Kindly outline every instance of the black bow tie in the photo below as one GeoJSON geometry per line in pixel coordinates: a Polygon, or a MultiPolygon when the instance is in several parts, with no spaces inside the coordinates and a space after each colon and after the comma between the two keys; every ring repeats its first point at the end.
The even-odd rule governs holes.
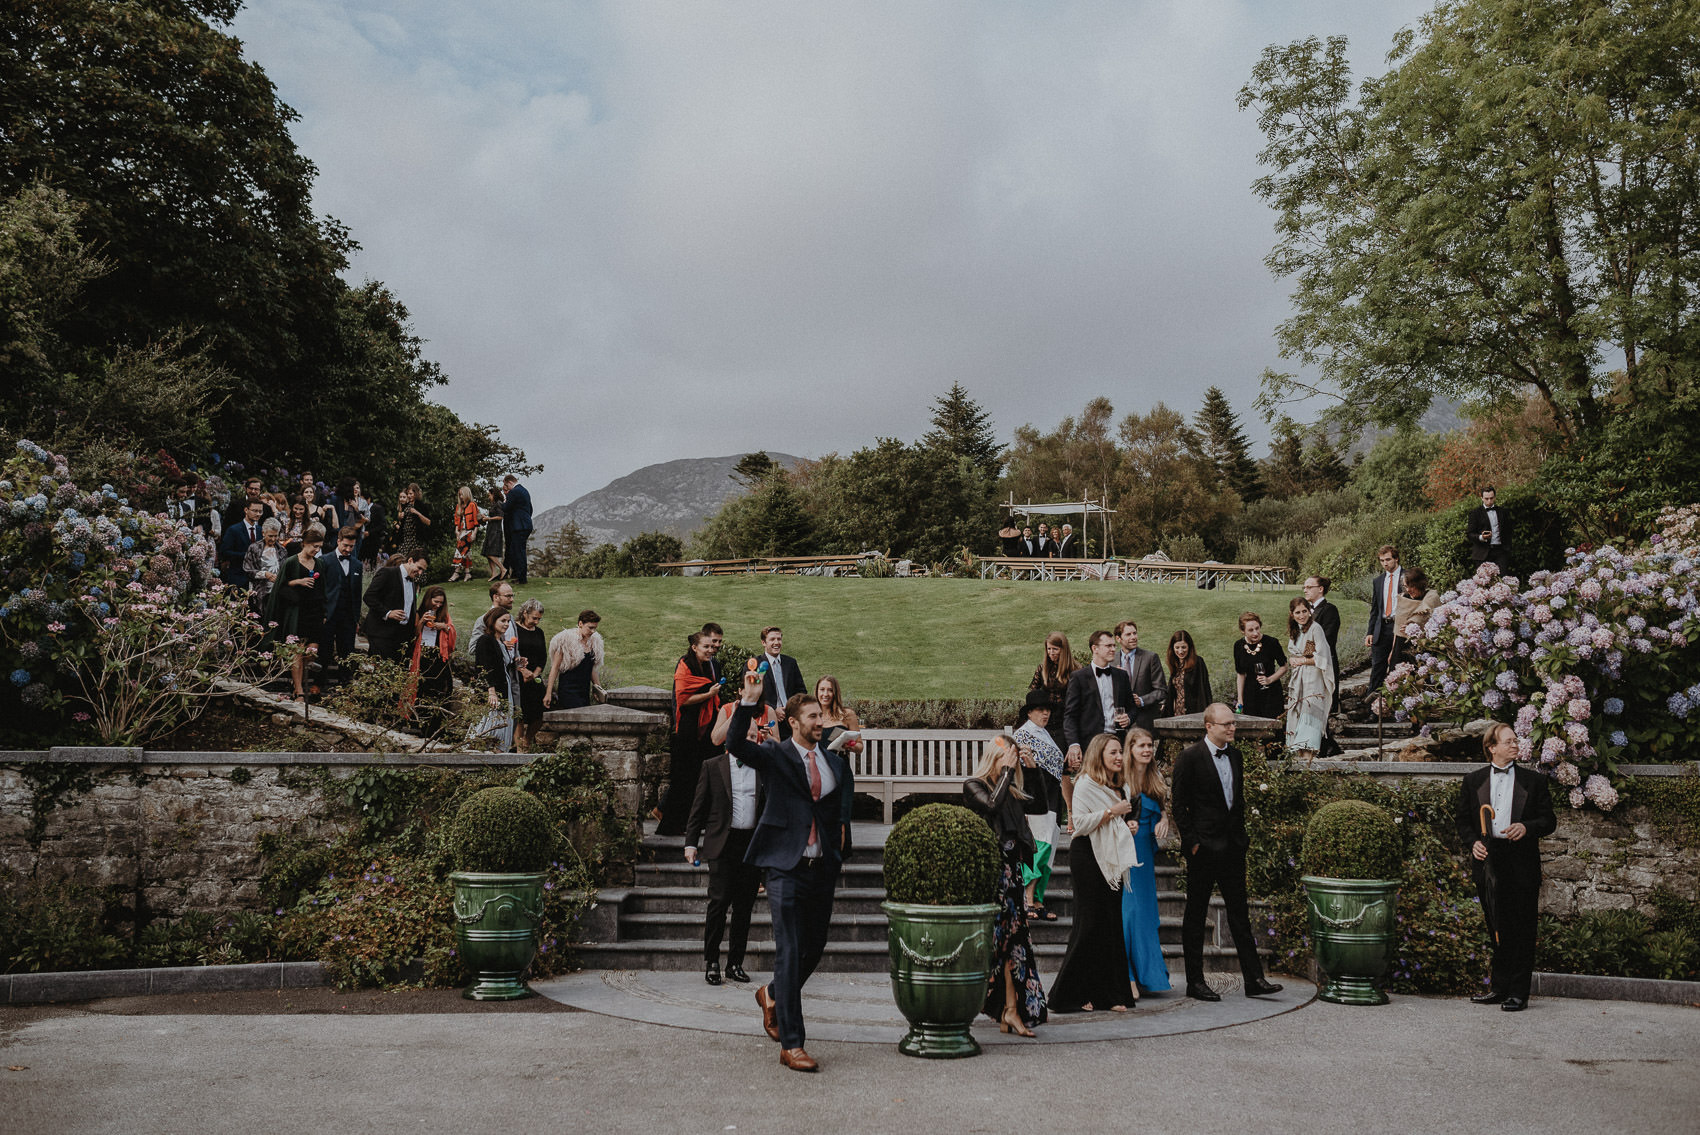
{"type": "Polygon", "coordinates": [[[1098,667],[1094,667],[1097,676],[1102,677],[1108,677],[1114,673],[1114,668],[1098,667]]]}
{"type": "Polygon", "coordinates": [[[1494,775],[1509,774],[1513,771],[1512,766],[1507,766],[1503,768],[1496,766],[1491,766],[1494,775]]]}
{"type": "Polygon", "coordinates": [[[348,564],[350,556],[345,555],[339,555],[338,559],[341,564],[345,566],[348,564]]]}

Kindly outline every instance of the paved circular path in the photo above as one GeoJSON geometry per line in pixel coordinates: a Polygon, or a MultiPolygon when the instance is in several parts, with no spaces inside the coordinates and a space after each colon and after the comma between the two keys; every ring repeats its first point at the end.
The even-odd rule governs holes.
{"type": "MultiPolygon", "coordinates": [[[[531,984],[535,992],[573,1007],[618,1018],[712,1032],[765,1037],[753,990],[770,975],[753,973],[754,983],[709,986],[698,972],[633,971],[588,971],[531,984]]],[[[1244,997],[1237,975],[1210,975],[1211,985],[1224,996],[1217,1004],[1186,999],[1179,991],[1145,996],[1135,1011],[1057,1014],[1037,1030],[1036,1041],[1004,1035],[988,1017],[978,1019],[972,1032],[984,1044],[1074,1043],[1174,1035],[1222,1028],[1269,1018],[1309,1005],[1317,992],[1310,983],[1285,980],[1282,993],[1264,998],[1244,997]]],[[[816,973],[805,987],[803,1005],[809,1040],[895,1044],[907,1030],[893,999],[888,975],[873,973],[816,973]]]]}

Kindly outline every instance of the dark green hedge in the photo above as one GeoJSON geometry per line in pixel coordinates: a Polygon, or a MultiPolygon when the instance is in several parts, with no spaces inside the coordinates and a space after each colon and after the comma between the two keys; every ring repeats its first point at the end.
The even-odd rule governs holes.
{"type": "Polygon", "coordinates": [[[960,805],[938,803],[925,805],[906,814],[892,829],[884,846],[884,881],[889,902],[936,905],[964,905],[995,902],[1002,867],[996,840],[989,826],[980,816],[960,805]]]}
{"type": "Polygon", "coordinates": [[[469,797],[457,813],[448,837],[458,871],[536,873],[548,867],[555,847],[554,822],[548,809],[536,796],[514,787],[488,787],[469,797]]]}
{"type": "Polygon", "coordinates": [[[1390,813],[1380,806],[1359,800],[1340,800],[1323,805],[1311,819],[1305,835],[1301,857],[1305,874],[1342,879],[1400,879],[1403,875],[1399,834],[1390,813]]]}

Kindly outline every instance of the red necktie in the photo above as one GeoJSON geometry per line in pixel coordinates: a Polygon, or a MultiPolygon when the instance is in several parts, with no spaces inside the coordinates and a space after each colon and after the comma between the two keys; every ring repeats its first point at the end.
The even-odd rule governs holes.
{"type": "Polygon", "coordinates": [[[1385,611],[1385,615],[1389,617],[1393,616],[1394,612],[1395,577],[1394,573],[1390,572],[1387,575],[1387,585],[1385,611]]]}
{"type": "MultiPolygon", "coordinates": [[[[804,754],[808,770],[808,776],[812,799],[817,801],[821,798],[823,784],[816,761],[815,751],[811,749],[804,754]]],[[[808,844],[813,845],[818,842],[818,838],[816,825],[812,820],[808,844]]]]}

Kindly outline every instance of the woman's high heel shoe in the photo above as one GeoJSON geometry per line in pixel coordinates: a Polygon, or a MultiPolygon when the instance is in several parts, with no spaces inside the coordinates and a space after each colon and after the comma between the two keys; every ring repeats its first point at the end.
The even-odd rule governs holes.
{"type": "Polygon", "coordinates": [[[1034,1031],[1025,1026],[1016,1007],[1008,1007],[1000,1019],[1000,1033],[1008,1034],[1012,1033],[1019,1036],[1030,1038],[1037,1036],[1034,1031]]]}

